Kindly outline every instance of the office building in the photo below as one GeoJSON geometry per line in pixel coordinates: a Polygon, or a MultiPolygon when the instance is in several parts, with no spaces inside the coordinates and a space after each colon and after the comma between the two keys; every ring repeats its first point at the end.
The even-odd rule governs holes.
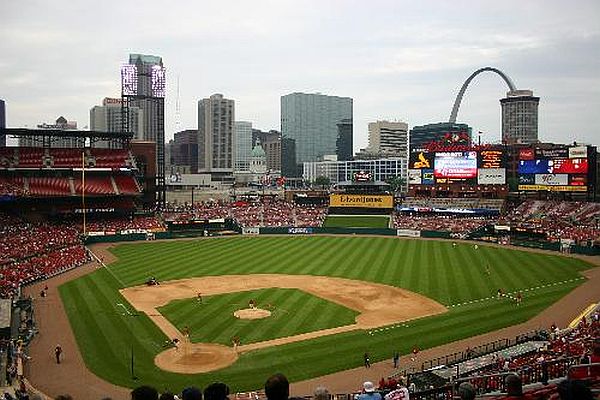
{"type": "Polygon", "coordinates": [[[187,173],[197,173],[198,167],[198,130],[183,130],[185,131],[175,132],[173,140],[169,142],[169,152],[168,163],[170,167],[177,167],[178,170],[183,170],[187,173]]]}
{"type": "Polygon", "coordinates": [[[332,184],[341,182],[352,181],[355,173],[360,172],[366,172],[371,173],[374,181],[383,181],[400,176],[406,180],[407,176],[407,157],[398,157],[396,158],[391,158],[368,160],[342,161],[329,161],[309,162],[303,163],[303,177],[305,181],[314,182],[317,177],[322,176],[327,177],[332,184]]]}
{"type": "Polygon", "coordinates": [[[440,123],[435,123],[419,126],[415,126],[410,130],[409,137],[409,152],[426,148],[429,144],[434,143],[444,145],[464,144],[467,145],[471,143],[472,134],[472,130],[467,124],[444,122],[440,123]]]}
{"type": "MultiPolygon", "coordinates": [[[[121,132],[123,126],[122,115],[122,99],[118,98],[104,98],[101,106],[94,106],[90,111],[90,130],[104,132],[121,132]]],[[[134,139],[144,140],[143,110],[138,107],[129,107],[129,126],[131,131],[134,132],[134,139]]],[[[121,144],[117,141],[112,141],[103,140],[92,143],[92,147],[107,148],[120,148],[121,144]]]]}
{"type": "Polygon", "coordinates": [[[198,102],[198,173],[210,173],[214,181],[232,181],[234,169],[235,145],[234,125],[235,115],[234,100],[224,98],[222,94],[215,94],[198,102]]]}
{"type": "Polygon", "coordinates": [[[500,100],[502,111],[502,134],[504,143],[513,143],[532,144],[538,142],[538,108],[540,98],[533,96],[532,90],[514,90],[507,92],[507,97],[500,100]]]}
{"type": "Polygon", "coordinates": [[[249,171],[251,154],[253,149],[253,131],[251,122],[243,121],[235,121],[234,125],[235,139],[235,154],[234,169],[236,172],[249,171]]]}
{"type": "Polygon", "coordinates": [[[338,133],[336,141],[336,153],[338,161],[349,161],[353,159],[353,124],[352,119],[344,119],[337,124],[338,133]]]}
{"type": "Polygon", "coordinates": [[[368,124],[369,140],[368,152],[372,154],[376,154],[382,157],[408,157],[408,124],[404,122],[377,121],[368,124]]]}
{"type": "MultiPolygon", "coordinates": [[[[353,99],[346,97],[330,96],[319,94],[293,93],[281,97],[281,128],[282,138],[293,140],[297,167],[287,169],[282,165],[283,169],[282,174],[286,176],[295,176],[302,171],[302,163],[317,161],[325,155],[336,154],[339,134],[338,124],[346,120],[345,125],[352,123],[353,113],[353,99]]],[[[348,145],[347,141],[341,146],[346,150],[348,145]]],[[[282,145],[282,150],[286,146],[285,141],[282,145]]],[[[290,151],[291,147],[287,147],[286,151],[290,151]]]]}

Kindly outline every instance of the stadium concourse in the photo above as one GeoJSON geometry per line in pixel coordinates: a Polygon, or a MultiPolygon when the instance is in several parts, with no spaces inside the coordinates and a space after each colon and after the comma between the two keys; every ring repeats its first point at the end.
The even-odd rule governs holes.
{"type": "MultiPolygon", "coordinates": [[[[91,261],[82,238],[82,219],[77,215],[54,220],[35,215],[18,215],[7,210],[0,212],[0,298],[15,299],[22,295],[35,297],[38,338],[32,342],[29,362],[24,352],[15,351],[7,368],[14,379],[25,363],[25,376],[46,392],[54,395],[67,392],[77,399],[111,396],[115,399],[127,398],[127,390],[102,381],[87,370],[79,353],[56,289],[57,285],[94,270],[98,265],[91,261]],[[59,342],[70,361],[58,366],[54,364],[52,351],[59,342]]],[[[408,198],[402,205],[411,211],[395,210],[391,220],[393,229],[446,232],[463,235],[491,226],[502,226],[521,232],[525,231],[543,235],[548,242],[557,242],[565,239],[586,247],[597,246],[600,235],[597,222],[600,215],[600,205],[596,203],[528,200],[518,204],[507,205],[502,202],[459,199],[429,199],[408,198]],[[484,209],[488,207],[499,212],[477,217],[447,211],[461,209],[484,209]]],[[[114,235],[131,232],[158,232],[166,230],[165,222],[232,218],[240,227],[321,227],[327,216],[327,207],[311,205],[303,206],[279,200],[215,202],[177,205],[172,203],[163,213],[130,214],[105,216],[101,213],[88,221],[86,232],[114,235]]],[[[526,323],[421,352],[416,361],[404,356],[400,361],[403,368],[420,368],[424,360],[439,357],[505,337],[512,337],[532,329],[547,328],[554,324],[564,327],[591,303],[599,302],[600,272],[595,269],[585,272],[589,280],[539,315],[526,323]]],[[[347,393],[356,391],[364,379],[376,381],[395,373],[389,362],[375,364],[370,370],[356,369],[291,385],[293,394],[309,395],[318,383],[325,383],[332,393],[347,393]]],[[[4,181],[0,187],[0,196],[17,192],[23,194],[31,182],[4,181]]],[[[3,344],[11,349],[19,349],[16,342],[3,344]]],[[[599,259],[597,255],[586,259],[598,265],[599,259]]],[[[104,260],[109,261],[110,253],[103,253],[104,260]]]]}

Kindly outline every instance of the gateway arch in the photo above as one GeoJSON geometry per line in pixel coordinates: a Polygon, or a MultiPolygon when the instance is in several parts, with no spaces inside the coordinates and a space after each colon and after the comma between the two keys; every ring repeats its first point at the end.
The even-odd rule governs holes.
{"type": "Polygon", "coordinates": [[[498,74],[506,83],[510,91],[516,90],[515,86],[511,79],[504,73],[500,70],[492,67],[484,67],[477,70],[469,76],[462,86],[457,96],[453,106],[449,121],[451,123],[456,123],[457,116],[461,101],[468,86],[471,81],[480,73],[489,71],[498,74]]]}

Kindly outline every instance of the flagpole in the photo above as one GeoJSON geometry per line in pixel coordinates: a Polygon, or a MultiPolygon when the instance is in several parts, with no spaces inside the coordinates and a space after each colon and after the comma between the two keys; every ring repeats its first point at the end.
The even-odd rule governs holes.
{"type": "Polygon", "coordinates": [[[82,153],[82,197],[83,219],[83,234],[85,237],[86,233],[86,215],[85,194],[85,149],[82,153]]]}

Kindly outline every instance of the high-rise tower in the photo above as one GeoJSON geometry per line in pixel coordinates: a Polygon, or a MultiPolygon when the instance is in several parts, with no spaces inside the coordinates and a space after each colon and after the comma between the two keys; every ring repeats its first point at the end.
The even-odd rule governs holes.
{"type": "Polygon", "coordinates": [[[222,94],[215,94],[207,98],[203,99],[198,102],[198,173],[210,173],[213,180],[224,181],[229,181],[233,179],[235,152],[236,151],[234,129],[235,113],[234,100],[224,98],[222,94]]]}
{"type": "Polygon", "coordinates": [[[508,143],[515,143],[532,144],[538,142],[538,108],[540,97],[533,97],[533,91],[529,90],[512,90],[507,93],[507,97],[500,100],[502,111],[502,128],[503,142],[508,143]]]}

